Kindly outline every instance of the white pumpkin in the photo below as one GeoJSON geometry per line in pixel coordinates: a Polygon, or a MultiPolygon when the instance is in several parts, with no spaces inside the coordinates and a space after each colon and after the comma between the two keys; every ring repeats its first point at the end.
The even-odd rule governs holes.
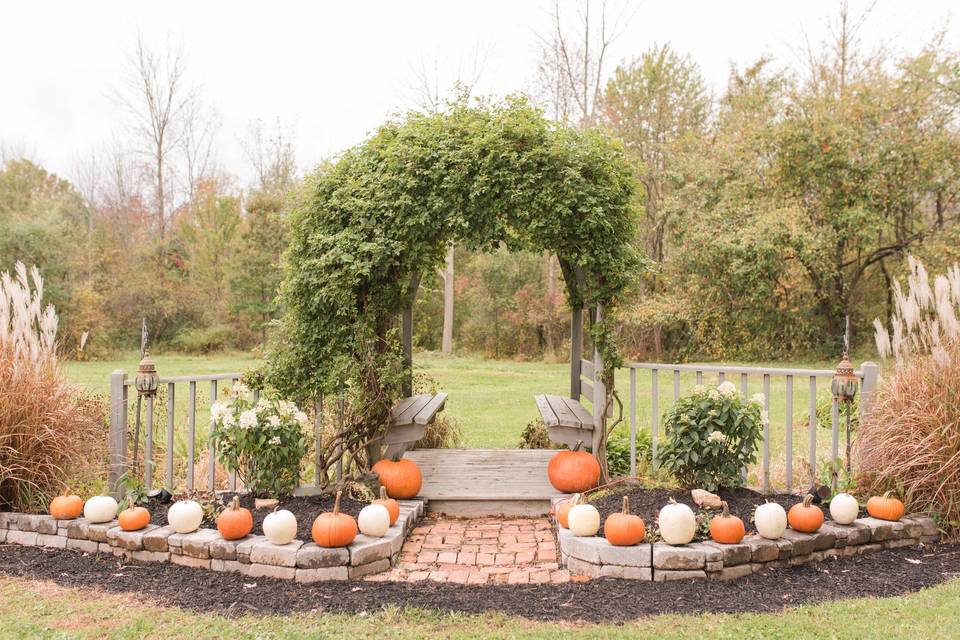
{"type": "Polygon", "coordinates": [[[372,504],[362,508],[357,517],[357,522],[360,533],[373,537],[383,537],[389,528],[390,524],[390,517],[389,512],[386,507],[380,504],[372,504]]]}
{"type": "Polygon", "coordinates": [[[185,534],[194,532],[199,528],[204,516],[202,507],[198,502],[191,500],[181,500],[173,504],[169,509],[167,515],[168,522],[177,533],[185,534]]]}
{"type": "Polygon", "coordinates": [[[658,518],[658,524],[661,537],[668,545],[682,545],[687,544],[693,540],[697,527],[696,518],[692,509],[687,504],[677,503],[672,497],[669,503],[660,510],[658,518]]]}
{"type": "Polygon", "coordinates": [[[756,526],[758,534],[765,538],[773,540],[779,539],[785,531],[787,524],[787,516],[786,512],[782,506],[776,503],[769,502],[757,507],[754,516],[754,522],[756,526]]]}
{"type": "Polygon", "coordinates": [[[838,524],[847,525],[851,524],[857,518],[859,511],[859,503],[854,497],[847,493],[840,493],[833,497],[830,502],[829,509],[831,518],[838,524]]]}
{"type": "Polygon", "coordinates": [[[568,516],[568,527],[571,533],[576,536],[593,536],[599,531],[601,519],[598,511],[593,505],[585,504],[577,504],[570,509],[568,516]]]}
{"type": "Polygon", "coordinates": [[[289,543],[296,537],[297,529],[297,520],[293,513],[288,510],[282,509],[270,513],[264,519],[262,526],[264,534],[271,543],[278,545],[284,545],[289,543]]]}
{"type": "Polygon", "coordinates": [[[116,517],[118,510],[118,503],[112,496],[94,496],[87,500],[84,505],[83,514],[85,519],[92,523],[102,523],[111,521],[116,517]]]}

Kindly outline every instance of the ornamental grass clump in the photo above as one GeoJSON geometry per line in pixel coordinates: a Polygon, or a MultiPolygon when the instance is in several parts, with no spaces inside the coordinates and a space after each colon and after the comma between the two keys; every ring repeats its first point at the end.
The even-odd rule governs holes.
{"type": "Polygon", "coordinates": [[[748,400],[741,397],[732,383],[724,382],[716,388],[708,389],[698,388],[694,394],[679,399],[665,416],[666,442],[658,456],[662,466],[686,486],[697,486],[713,492],[722,487],[731,488],[742,486],[746,467],[756,461],[759,440],[767,417],[763,407],[764,398],[760,393],[748,400]]]}
{"type": "Polygon", "coordinates": [[[872,405],[864,417],[855,444],[855,462],[861,487],[873,494],[891,490],[903,498],[908,511],[929,511],[938,516],[941,525],[951,538],[960,534],[960,320],[960,266],[954,265],[946,274],[936,277],[932,286],[923,265],[911,257],[907,291],[896,284],[893,289],[895,304],[890,330],[879,320],[875,321],[877,346],[881,356],[894,359],[892,370],[886,370],[872,405]]]}
{"type": "Polygon", "coordinates": [[[96,404],[79,397],[67,382],[60,366],[56,344],[57,316],[53,306],[43,306],[43,281],[36,267],[28,273],[23,263],[17,263],[14,273],[0,273],[0,510],[37,511],[45,509],[51,498],[59,494],[69,478],[73,485],[84,473],[103,465],[106,437],[100,418],[103,411],[96,404]]]}

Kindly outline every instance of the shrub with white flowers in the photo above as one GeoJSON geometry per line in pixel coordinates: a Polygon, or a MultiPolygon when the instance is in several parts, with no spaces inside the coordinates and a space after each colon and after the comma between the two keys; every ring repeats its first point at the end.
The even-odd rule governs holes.
{"type": "Polygon", "coordinates": [[[687,486],[698,486],[714,492],[721,487],[731,488],[743,485],[743,472],[749,464],[755,462],[763,426],[768,419],[763,407],[765,400],[763,394],[755,394],[748,401],[739,395],[733,382],[723,382],[718,387],[709,389],[698,387],[693,394],[679,399],[664,417],[666,442],[657,454],[661,465],[687,486]]]}
{"type": "Polygon", "coordinates": [[[230,471],[235,471],[246,487],[256,495],[279,496],[289,495],[298,484],[300,462],[307,452],[309,417],[294,404],[265,394],[255,403],[249,388],[239,382],[232,387],[228,401],[214,403],[211,408],[211,423],[214,429],[213,440],[219,461],[230,471]]]}

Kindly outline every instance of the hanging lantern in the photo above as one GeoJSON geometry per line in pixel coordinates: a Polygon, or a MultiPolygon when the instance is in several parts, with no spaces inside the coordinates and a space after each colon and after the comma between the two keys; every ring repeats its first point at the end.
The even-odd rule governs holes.
{"type": "Polygon", "coordinates": [[[846,351],[844,351],[842,360],[837,367],[832,381],[831,388],[833,396],[840,402],[852,402],[858,390],[858,379],[854,372],[853,366],[849,359],[846,351]]]}
{"type": "Polygon", "coordinates": [[[135,386],[138,392],[144,396],[154,396],[159,386],[159,378],[154,361],[150,358],[149,354],[146,350],[138,368],[137,375],[135,379],[135,386]]]}

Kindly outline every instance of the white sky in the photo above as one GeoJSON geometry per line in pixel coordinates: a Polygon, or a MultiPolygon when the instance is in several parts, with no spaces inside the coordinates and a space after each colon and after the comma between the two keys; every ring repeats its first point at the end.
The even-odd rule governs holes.
{"type": "MultiPolygon", "coordinates": [[[[124,131],[124,115],[109,98],[125,72],[126,59],[139,31],[154,45],[168,39],[181,43],[189,59],[189,74],[222,119],[217,148],[220,167],[248,179],[249,175],[238,141],[254,118],[288,123],[294,135],[299,164],[305,168],[358,142],[393,112],[415,106],[411,86],[422,60],[437,60],[441,76],[450,81],[478,48],[490,52],[478,91],[500,95],[530,87],[539,54],[535,34],[549,29],[545,0],[292,2],[106,1],[93,2],[21,0],[0,7],[0,144],[24,152],[53,171],[73,178],[77,161],[124,131]]],[[[722,91],[731,62],[744,66],[764,54],[772,54],[782,65],[796,65],[805,37],[816,43],[825,36],[827,18],[833,18],[838,4],[832,0],[781,1],[777,0],[678,1],[646,0],[633,6],[634,18],[611,52],[612,63],[638,55],[654,42],[667,42],[699,63],[711,89],[722,91]]],[[[951,0],[879,0],[862,35],[867,46],[883,41],[901,51],[913,52],[936,32],[947,27],[949,45],[960,49],[960,32],[951,19],[951,0]]]]}

